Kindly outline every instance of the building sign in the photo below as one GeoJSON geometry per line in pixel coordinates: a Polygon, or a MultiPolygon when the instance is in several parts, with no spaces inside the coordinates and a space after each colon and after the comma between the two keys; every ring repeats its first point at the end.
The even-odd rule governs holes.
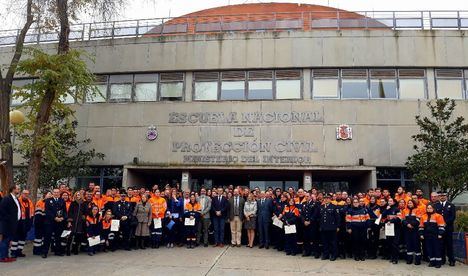
{"type": "Polygon", "coordinates": [[[351,140],[352,138],[352,129],[349,125],[343,124],[336,128],[336,139],[339,140],[351,140]]]}
{"type": "Polygon", "coordinates": [[[305,140],[283,139],[275,137],[260,137],[259,127],[271,125],[289,127],[293,125],[303,125],[323,122],[322,114],[318,111],[292,112],[195,112],[191,113],[181,112],[170,112],[168,122],[170,124],[199,126],[203,127],[210,126],[219,127],[221,131],[229,131],[231,138],[226,140],[200,139],[202,141],[173,140],[170,145],[172,154],[181,154],[183,164],[245,165],[247,164],[258,165],[311,165],[311,154],[319,152],[313,141],[305,140]]]}

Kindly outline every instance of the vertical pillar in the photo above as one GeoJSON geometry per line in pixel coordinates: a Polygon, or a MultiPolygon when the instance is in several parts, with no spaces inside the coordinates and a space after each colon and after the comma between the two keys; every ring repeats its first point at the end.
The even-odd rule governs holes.
{"type": "MultiPolygon", "coordinates": [[[[128,168],[124,166],[123,171],[122,183],[122,187],[123,189],[127,189],[129,185],[130,182],[129,179],[131,177],[131,173],[129,172],[128,168]]],[[[104,190],[103,192],[105,192],[104,190]]]]}
{"type": "Polygon", "coordinates": [[[303,189],[307,191],[308,191],[312,189],[312,173],[309,171],[305,171],[303,175],[303,189]]]}
{"type": "Polygon", "coordinates": [[[190,189],[190,175],[189,171],[184,171],[182,172],[181,181],[181,187],[182,191],[185,191],[190,189]]]}

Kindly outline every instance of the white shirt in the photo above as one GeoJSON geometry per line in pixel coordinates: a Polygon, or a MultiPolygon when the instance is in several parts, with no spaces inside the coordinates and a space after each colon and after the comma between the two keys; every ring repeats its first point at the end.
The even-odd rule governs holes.
{"type": "Polygon", "coordinates": [[[445,207],[447,201],[441,201],[442,206],[445,207]]]}
{"type": "Polygon", "coordinates": [[[17,219],[20,220],[21,218],[21,208],[18,200],[16,196],[12,193],[11,194],[11,195],[13,198],[17,206],[18,211],[17,214],[17,219]]]}

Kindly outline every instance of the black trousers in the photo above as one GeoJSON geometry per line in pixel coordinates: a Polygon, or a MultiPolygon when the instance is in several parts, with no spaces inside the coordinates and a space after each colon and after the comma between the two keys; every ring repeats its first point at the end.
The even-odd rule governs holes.
{"type": "Polygon", "coordinates": [[[319,256],[320,252],[319,248],[320,238],[318,226],[316,223],[311,223],[310,225],[306,226],[304,226],[304,253],[307,255],[314,254],[315,256],[319,256]]]}
{"type": "Polygon", "coordinates": [[[426,244],[427,252],[430,263],[431,263],[435,265],[441,264],[442,260],[442,246],[443,240],[439,239],[436,237],[425,236],[424,239],[424,243],[426,244]]]}
{"type": "Polygon", "coordinates": [[[380,227],[374,223],[371,226],[369,233],[369,237],[367,241],[367,251],[368,257],[373,258],[377,257],[377,253],[379,245],[379,241],[380,227]]]}
{"type": "Polygon", "coordinates": [[[365,227],[352,227],[351,230],[352,231],[350,235],[351,239],[352,247],[352,252],[354,256],[354,258],[358,258],[360,259],[365,257],[365,248],[364,246],[367,242],[367,228],[365,227]]]}
{"type": "Polygon", "coordinates": [[[43,254],[48,254],[49,252],[50,247],[52,244],[55,254],[63,254],[63,248],[61,244],[62,240],[61,235],[64,229],[63,224],[54,222],[55,223],[48,223],[44,224],[44,233],[43,254]],[[54,238],[53,245],[52,242],[52,238],[54,238]]]}
{"type": "Polygon", "coordinates": [[[451,262],[455,262],[454,254],[453,249],[453,231],[449,230],[446,230],[442,237],[442,263],[445,263],[446,261],[446,257],[448,257],[448,261],[451,262]]]}
{"type": "Polygon", "coordinates": [[[320,233],[322,243],[323,247],[323,257],[328,258],[336,258],[337,256],[337,234],[336,230],[326,231],[321,230],[320,233]]]}
{"type": "Polygon", "coordinates": [[[85,233],[75,233],[77,232],[73,233],[68,237],[66,244],[66,253],[69,254],[72,252],[76,255],[79,251],[80,245],[87,242],[85,235],[85,233]]]}
{"type": "Polygon", "coordinates": [[[285,242],[284,249],[286,253],[292,254],[296,254],[297,252],[297,234],[285,234],[285,242]]]}
{"type": "Polygon", "coordinates": [[[395,229],[395,236],[387,236],[386,239],[387,247],[390,251],[390,257],[392,261],[398,261],[399,257],[399,250],[400,238],[399,233],[398,235],[399,230],[395,229]]]}
{"type": "Polygon", "coordinates": [[[405,237],[406,249],[406,258],[408,262],[412,262],[414,257],[416,262],[420,262],[421,260],[421,246],[419,236],[418,229],[406,229],[404,237],[405,237]]]}

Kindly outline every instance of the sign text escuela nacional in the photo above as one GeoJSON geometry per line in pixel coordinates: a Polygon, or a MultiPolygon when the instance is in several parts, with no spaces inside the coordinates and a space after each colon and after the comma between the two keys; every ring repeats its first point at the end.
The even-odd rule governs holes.
{"type": "Polygon", "coordinates": [[[226,127],[232,126],[231,133],[233,141],[225,140],[221,141],[205,140],[199,142],[177,141],[172,141],[171,147],[172,153],[184,153],[182,163],[188,164],[241,165],[249,164],[266,165],[307,165],[311,163],[310,154],[318,151],[313,142],[305,140],[279,139],[272,137],[267,137],[263,140],[256,136],[259,127],[272,124],[287,127],[294,124],[306,124],[323,122],[323,115],[317,111],[295,112],[195,112],[191,113],[181,112],[169,112],[168,124],[213,126],[226,127]]]}

